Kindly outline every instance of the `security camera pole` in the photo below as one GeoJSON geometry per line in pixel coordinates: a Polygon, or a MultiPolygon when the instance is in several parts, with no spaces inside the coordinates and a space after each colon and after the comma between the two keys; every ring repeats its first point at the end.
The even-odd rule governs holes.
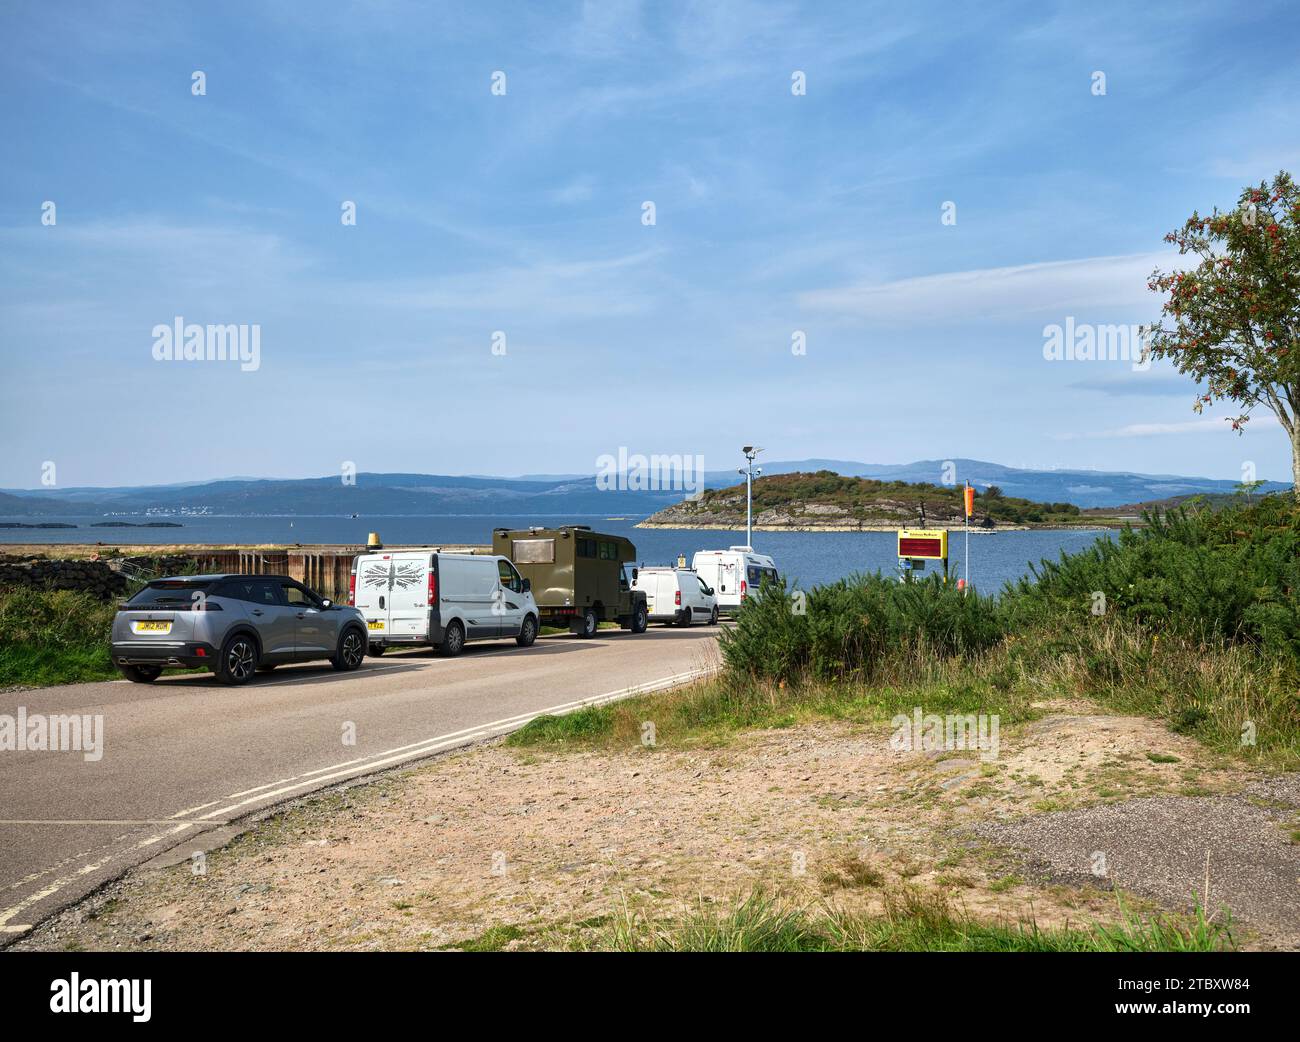
{"type": "Polygon", "coordinates": [[[757,454],[764,450],[753,446],[744,446],[742,451],[747,461],[746,467],[738,470],[739,474],[746,476],[747,482],[747,509],[746,546],[752,548],[752,481],[755,476],[761,476],[762,470],[753,466],[757,454]]]}

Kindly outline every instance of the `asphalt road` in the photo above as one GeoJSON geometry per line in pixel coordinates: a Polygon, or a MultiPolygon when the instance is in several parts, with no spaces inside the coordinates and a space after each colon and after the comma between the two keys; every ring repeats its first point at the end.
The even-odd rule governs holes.
{"type": "Polygon", "coordinates": [[[565,634],[519,650],[512,641],[469,645],[459,659],[442,659],[424,650],[369,658],[357,673],[334,673],[327,663],[283,667],[242,687],[224,687],[206,674],[163,678],[149,686],[113,681],[0,694],[0,714],[103,714],[103,758],[89,762],[81,752],[0,751],[0,945],[13,941],[35,924],[133,866],[166,854],[179,859],[223,843],[239,828],[234,823],[281,801],[511,731],[537,715],[684,681],[716,660],[715,627],[653,628],[641,636],[613,630],[587,641],[565,634]]]}

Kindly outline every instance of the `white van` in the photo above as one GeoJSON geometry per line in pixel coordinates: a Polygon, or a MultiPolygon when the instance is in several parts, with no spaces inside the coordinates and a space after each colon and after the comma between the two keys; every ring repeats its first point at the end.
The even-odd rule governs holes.
{"type": "Polygon", "coordinates": [[[711,550],[695,552],[692,561],[692,568],[704,583],[715,590],[718,605],[723,612],[735,613],[749,596],[756,595],[764,582],[779,583],[780,579],[773,559],[769,556],[755,553],[750,546],[733,546],[726,550],[711,550]]]}
{"type": "Polygon", "coordinates": [[[370,652],[377,656],[389,647],[433,646],[446,656],[458,655],[467,641],[513,637],[522,648],[531,645],[538,635],[539,614],[528,580],[523,579],[507,557],[489,554],[443,553],[432,547],[363,553],[354,560],[348,602],[358,608],[366,619],[370,652]]]}
{"type": "Polygon", "coordinates": [[[667,567],[644,567],[639,569],[632,585],[634,589],[643,590],[646,595],[649,620],[688,626],[697,620],[717,624],[719,611],[717,598],[713,590],[692,570],[667,567]]]}

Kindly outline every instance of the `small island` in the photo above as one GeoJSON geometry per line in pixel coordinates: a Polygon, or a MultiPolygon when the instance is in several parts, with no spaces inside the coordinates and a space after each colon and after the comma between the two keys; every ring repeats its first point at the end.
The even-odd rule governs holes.
{"type": "Polygon", "coordinates": [[[179,528],[184,526],[180,523],[160,521],[135,523],[122,521],[93,522],[89,527],[96,528],[179,528]]]}
{"type": "MultiPolygon", "coordinates": [[[[964,525],[963,487],[846,477],[824,469],[814,473],[792,473],[760,477],[753,482],[754,529],[762,531],[889,531],[924,524],[943,527],[964,525]]],[[[976,494],[970,528],[976,531],[1041,528],[1086,528],[1111,527],[1123,523],[1118,519],[1081,510],[1071,503],[1042,503],[1003,495],[998,486],[989,486],[976,494]]],[[[744,530],[746,521],[746,486],[742,483],[731,487],[705,491],[698,499],[686,500],[659,511],[636,526],[646,528],[744,530]]]]}

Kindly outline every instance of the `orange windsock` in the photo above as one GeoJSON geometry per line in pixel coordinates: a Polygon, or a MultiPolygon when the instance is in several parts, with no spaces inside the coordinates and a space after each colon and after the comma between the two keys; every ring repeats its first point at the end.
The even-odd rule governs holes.
{"type": "Polygon", "coordinates": [[[971,485],[967,484],[964,489],[964,495],[965,514],[968,519],[973,513],[974,499],[975,491],[971,485]]]}

